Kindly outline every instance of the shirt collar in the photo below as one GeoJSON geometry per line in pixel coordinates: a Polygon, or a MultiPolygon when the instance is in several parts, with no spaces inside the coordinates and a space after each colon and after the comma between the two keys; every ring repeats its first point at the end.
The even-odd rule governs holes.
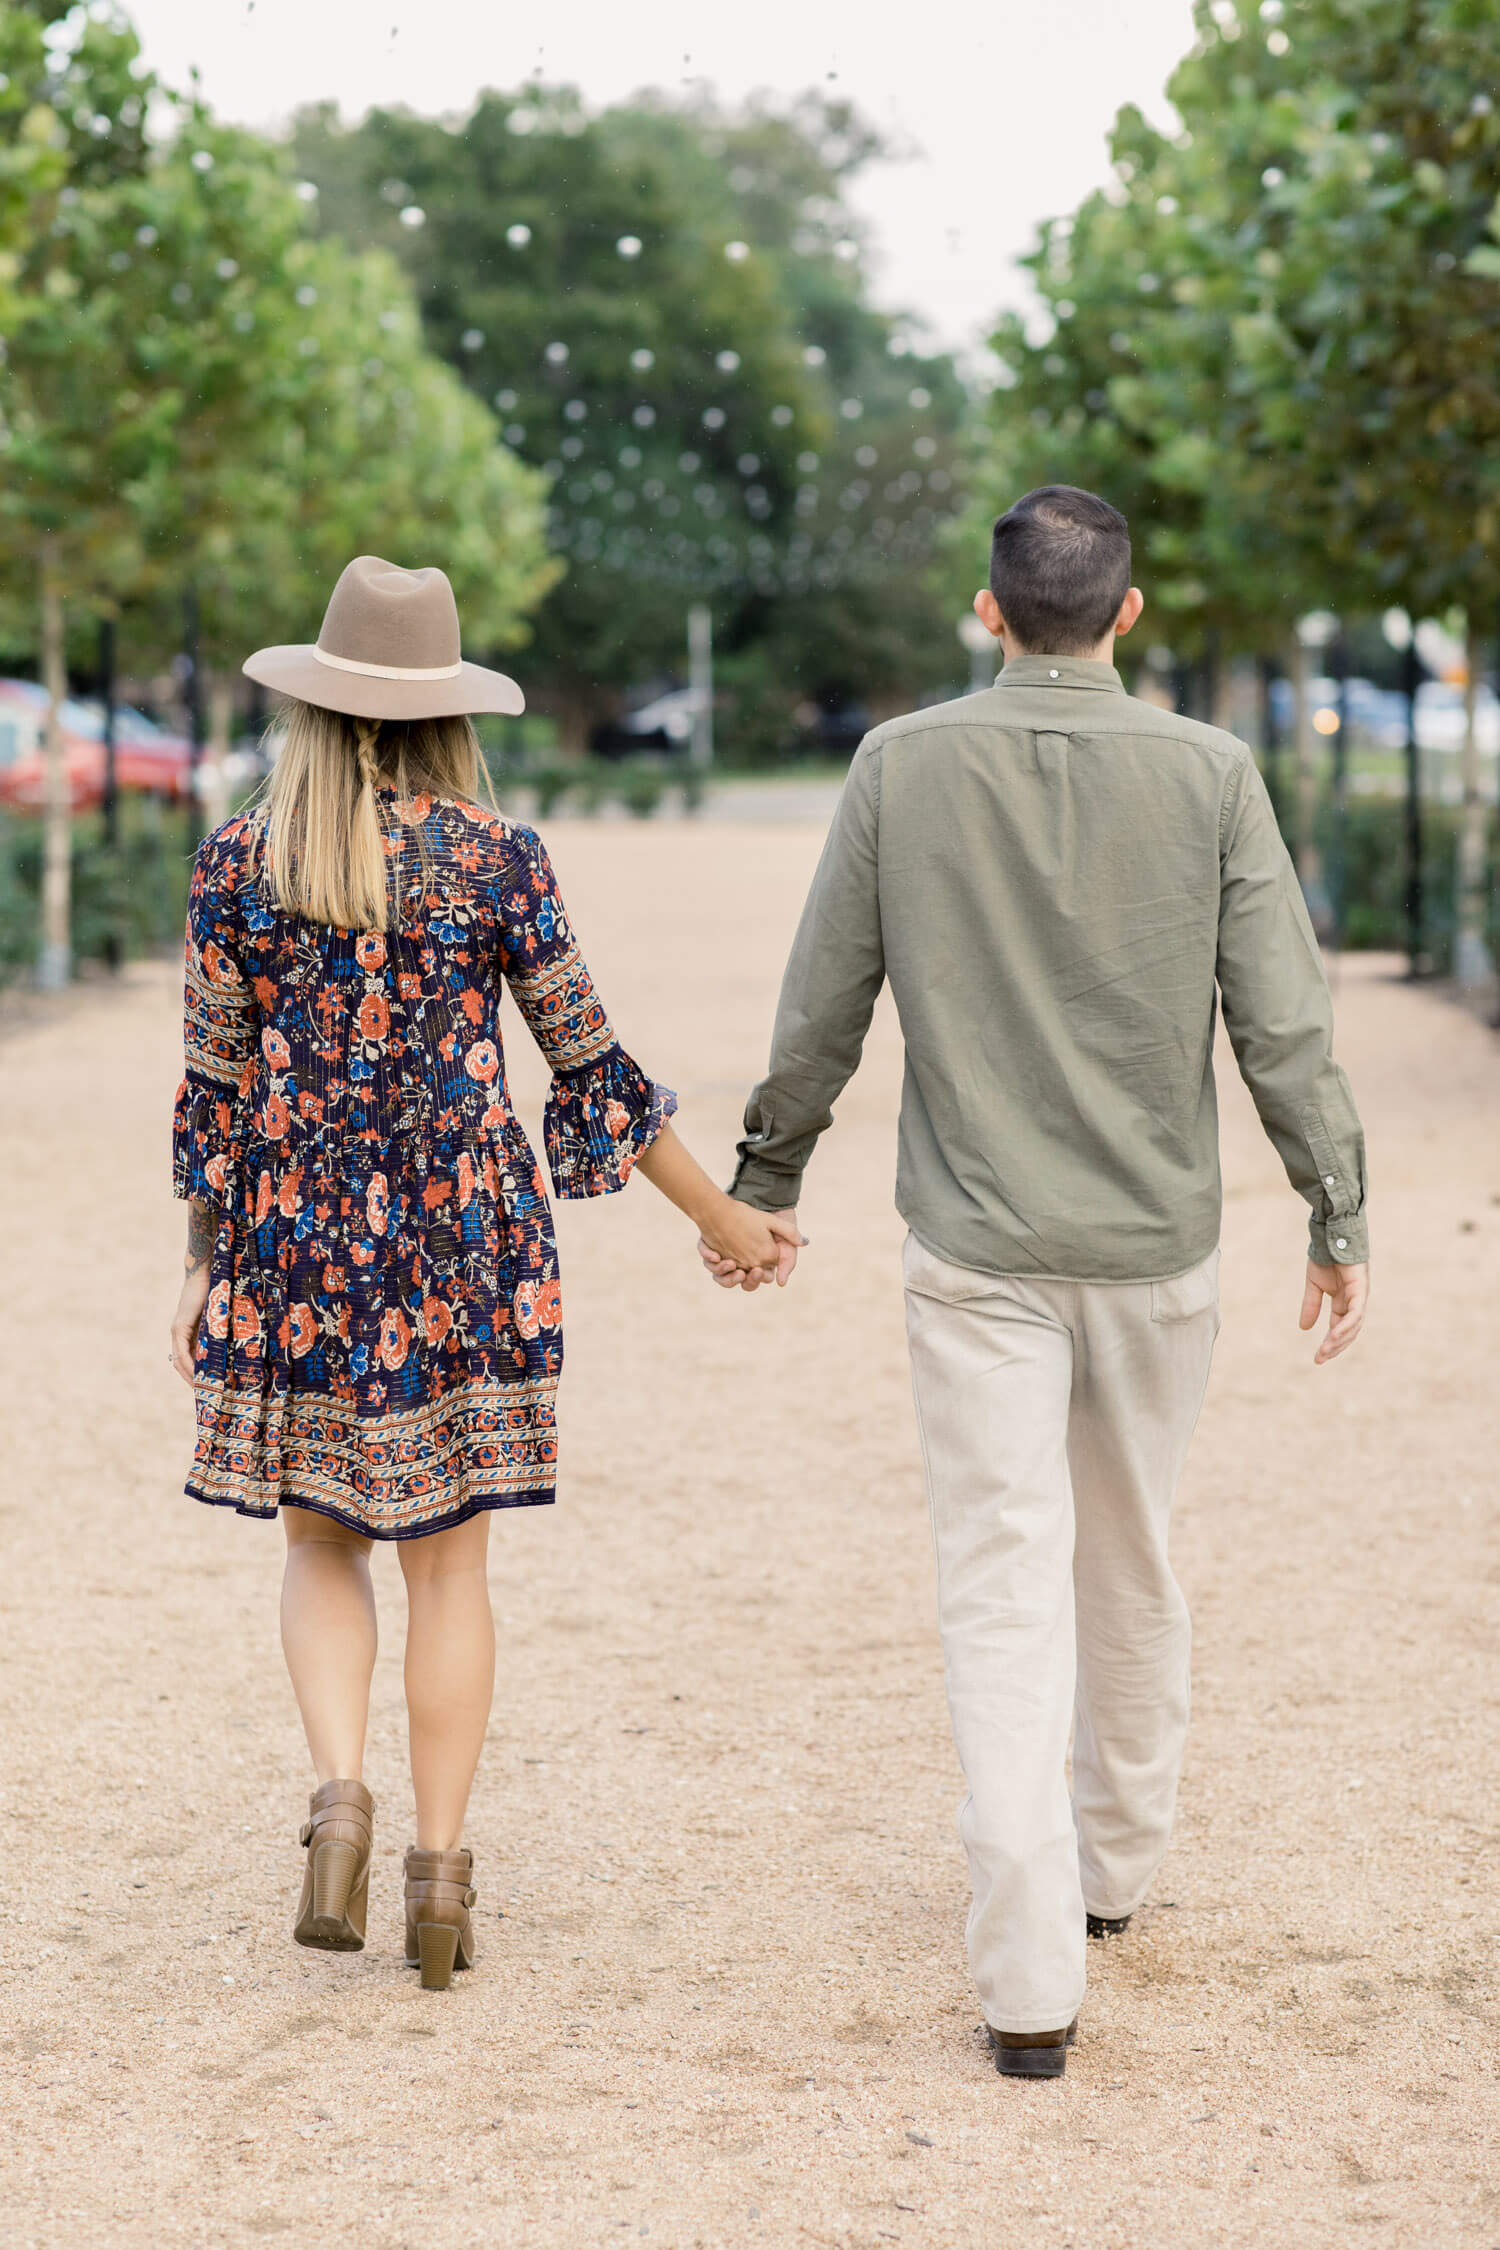
{"type": "Polygon", "coordinates": [[[1083,688],[1124,694],[1124,683],[1115,666],[1102,661],[1063,655],[1025,654],[1008,659],[996,680],[995,687],[1024,686],[1083,688]]]}

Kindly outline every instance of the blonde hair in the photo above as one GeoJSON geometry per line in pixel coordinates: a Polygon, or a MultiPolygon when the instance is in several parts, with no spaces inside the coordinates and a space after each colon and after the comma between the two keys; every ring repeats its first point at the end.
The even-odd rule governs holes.
{"type": "MultiPolygon", "coordinates": [[[[384,930],[389,922],[387,828],[376,789],[386,783],[403,800],[427,794],[479,803],[481,792],[494,807],[493,789],[472,722],[462,715],[403,721],[357,718],[294,700],[286,708],[285,736],[263,792],[259,835],[264,870],[278,907],[312,921],[357,930],[384,930]]],[[[398,853],[406,827],[396,823],[398,853]]]]}

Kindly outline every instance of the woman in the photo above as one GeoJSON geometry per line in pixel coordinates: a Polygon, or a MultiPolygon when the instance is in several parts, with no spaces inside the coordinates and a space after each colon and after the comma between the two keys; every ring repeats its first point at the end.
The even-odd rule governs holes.
{"type": "Polygon", "coordinates": [[[316,645],[260,650],[243,669],[290,699],[284,743],[261,804],[213,832],[196,855],[188,916],[184,1075],[173,1122],[175,1191],[190,1200],[186,1276],[172,1328],[172,1362],[195,1392],[198,1432],[189,1495],[285,1524],[282,1640],[316,1772],[296,1940],[332,1950],[363,1946],[374,1804],[361,1776],[377,1627],[368,1561],[373,1540],[397,1539],[410,1602],[405,1667],[417,1838],[406,1858],[406,1955],[433,1989],[473,1961],[471,1856],[461,1833],[491,1703],[495,1646],[485,1567],[490,1512],[554,1499],[556,1390],[563,1356],[558,1263],[545,1185],[508,1099],[498,1013],[506,985],[555,1073],[544,1129],[554,1187],[565,1198],[613,1193],[638,1165],[726,1260],[770,1277],[780,1249],[773,1227],[711,1184],[670,1128],[676,1097],[647,1078],[613,1038],[536,834],[478,803],[484,769],[468,713],[522,709],[514,682],[460,658],[457,614],[447,577],[361,557],[338,580],[316,645]]]}

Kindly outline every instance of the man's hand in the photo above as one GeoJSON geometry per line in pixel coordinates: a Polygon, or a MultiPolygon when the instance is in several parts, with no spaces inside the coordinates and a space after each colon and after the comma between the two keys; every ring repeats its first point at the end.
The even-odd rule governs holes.
{"type": "Polygon", "coordinates": [[[1328,1329],[1316,1351],[1314,1365],[1330,1362],[1354,1343],[1361,1331],[1369,1294],[1369,1264],[1323,1265],[1309,1261],[1299,1326],[1305,1332],[1316,1327],[1325,1297],[1330,1302],[1331,1314],[1328,1329]]]}
{"type": "MultiPolygon", "coordinates": [[[[784,1287],[795,1269],[798,1250],[808,1242],[799,1228],[795,1208],[762,1215],[778,1245],[774,1277],[777,1286],[784,1287]]],[[[713,1279],[722,1287],[753,1291],[773,1276],[767,1271],[753,1267],[747,1268],[722,1255],[705,1239],[700,1237],[698,1245],[700,1256],[713,1279]]]]}

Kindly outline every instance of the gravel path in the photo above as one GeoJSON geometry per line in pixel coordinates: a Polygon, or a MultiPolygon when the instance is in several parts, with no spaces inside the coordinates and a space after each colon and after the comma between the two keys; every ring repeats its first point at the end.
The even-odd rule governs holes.
{"type": "MultiPolygon", "coordinates": [[[[1000,2082],[984,2055],[961,1946],[965,1893],[903,1338],[890,1184],[900,1048],[884,1011],[803,1209],[814,1244],[785,1297],[723,1298],[699,1276],[686,1230],[647,1188],[562,1213],[569,1340],[561,1506],[497,1519],[492,1549],[501,1685],[471,1825],[481,1894],[479,1965],[446,1996],[423,1995],[399,1963],[399,1861],[410,1819],[399,1689],[401,1581],[386,1552],[370,1769],[379,1814],[369,1950],[341,1959],[291,1945],[306,1755],[275,1639],[280,1534],[182,1499],[190,1408],[164,1361],[183,1227],[166,1182],[165,1119],[177,1068],[176,973],[164,966],[13,1019],[0,1045],[0,1160],[6,1185],[3,1703],[6,1719],[0,2230],[11,2249],[316,2241],[335,2250],[467,2245],[864,2246],[1130,2245],[1130,2250],[1500,2245],[1494,1974],[1497,1944],[1494,1516],[1500,1439],[1500,1039],[1369,961],[1341,972],[1341,1049],[1367,1114],[1378,1181],[1376,1317],[1354,1358],[1317,1373],[1295,1328],[1303,1228],[1238,1086],[1226,1086],[1225,1327],[1181,1503],[1177,1552],[1196,1621],[1196,1708],[1175,1850],[1126,1939],[1095,1948],[1079,2043],[1061,2086],[1000,2082]]],[[[553,854],[621,1036],[681,1093],[685,1134],[721,1170],[767,1035],[777,973],[819,841],[812,827],[557,823],[553,854]]],[[[521,1035],[511,1057],[530,1122],[541,1076],[521,1035]]]]}

